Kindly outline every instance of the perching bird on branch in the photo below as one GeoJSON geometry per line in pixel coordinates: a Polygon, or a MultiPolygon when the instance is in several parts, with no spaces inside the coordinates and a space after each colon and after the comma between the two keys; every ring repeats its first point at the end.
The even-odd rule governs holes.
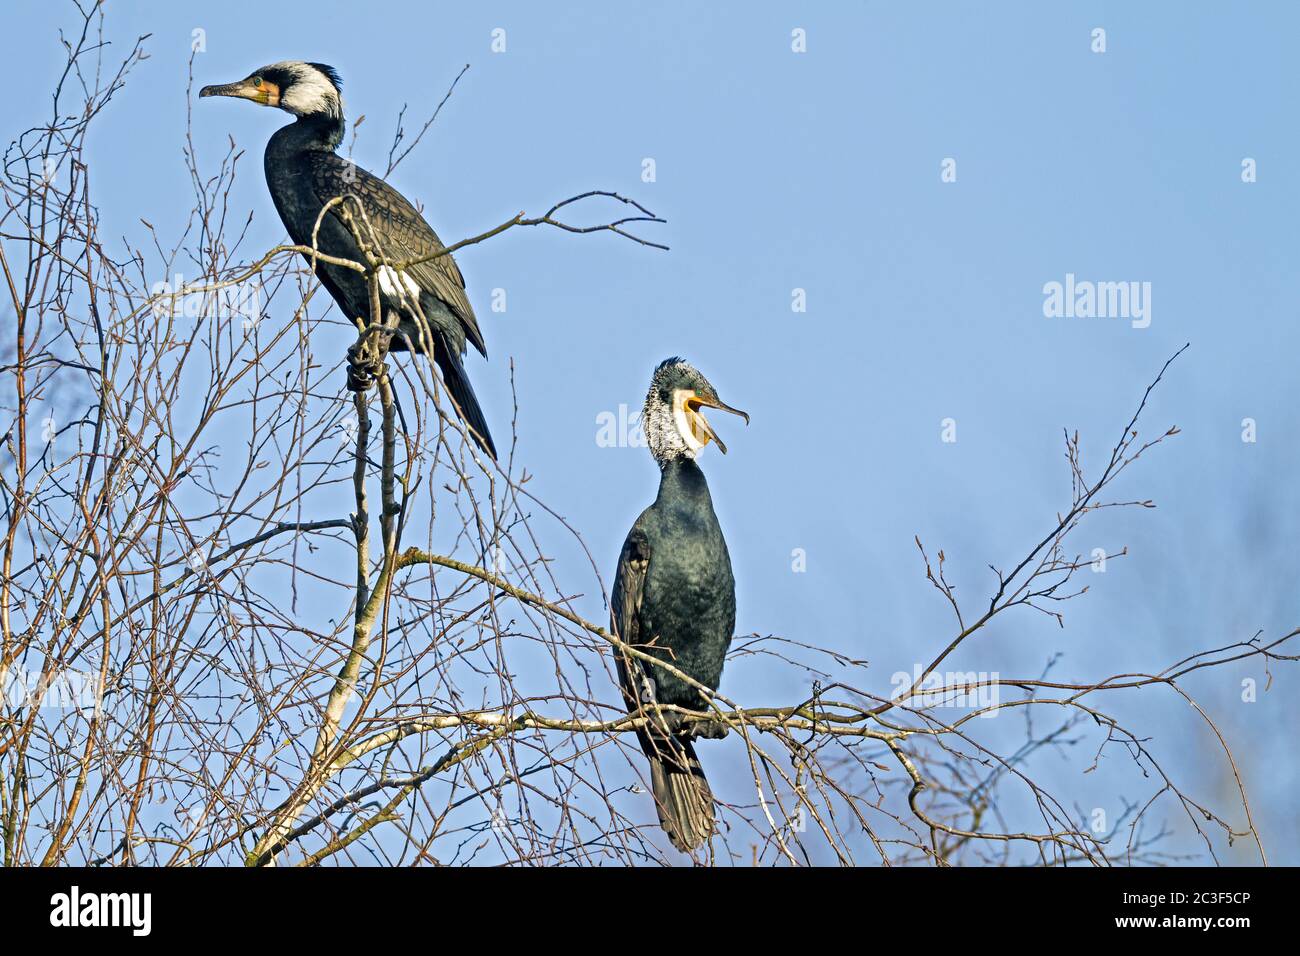
{"type": "MultiPolygon", "coordinates": [[[[749,419],[747,414],[723,403],[704,375],[680,358],[669,358],[656,368],[642,414],[649,449],[662,470],[658,498],[637,518],[622,547],[611,597],[611,628],[622,642],[664,661],[713,692],[717,689],[733,633],[736,610],[735,587],[728,551],[697,456],[712,439],[724,454],[727,448],[701,412],[714,407],[749,419]]],[[[643,705],[673,705],[696,712],[707,707],[699,689],[650,663],[620,653],[617,666],[628,711],[650,717],[649,725],[637,734],[641,747],[650,761],[651,782],[661,824],[676,847],[686,852],[705,844],[713,830],[713,796],[691,742],[694,737],[724,737],[727,728],[719,722],[684,724],[676,713],[655,713],[643,705]]]]}
{"type": "MultiPolygon", "coordinates": [[[[266,66],[238,82],[201,88],[199,96],[235,96],[284,110],[298,118],[272,135],[265,152],[265,176],[276,207],[293,242],[333,257],[367,265],[369,261],[353,232],[361,236],[375,259],[395,264],[433,255],[445,248],[434,231],[405,197],[381,180],[335,153],[345,130],[339,75],[328,65],[287,61],[266,66]],[[320,216],[327,203],[339,196],[350,197],[320,216]],[[313,244],[313,231],[319,217],[321,222],[313,244]]],[[[467,339],[486,357],[485,345],[457,266],[449,254],[408,266],[400,272],[385,264],[378,269],[382,316],[371,316],[371,293],[364,275],[347,267],[317,261],[315,273],[348,317],[364,329],[392,317],[398,329],[386,348],[432,353],[452,398],[479,445],[495,458],[494,443],[462,362],[467,339]],[[427,319],[428,331],[422,334],[419,312],[427,319]]],[[[384,354],[359,345],[350,350],[349,387],[359,392],[369,387],[384,354]]]]}

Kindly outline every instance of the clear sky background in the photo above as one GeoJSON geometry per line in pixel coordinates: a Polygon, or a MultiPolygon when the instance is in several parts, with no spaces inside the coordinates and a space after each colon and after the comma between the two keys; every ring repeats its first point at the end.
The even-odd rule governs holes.
{"type": "MultiPolygon", "coordinates": [[[[1187,341],[1143,419],[1151,437],[1175,423],[1184,433],[1140,461],[1115,492],[1159,504],[1090,518],[1076,546],[1130,549],[1067,608],[1066,628],[1031,613],[1009,615],[952,661],[954,668],[1032,675],[1059,652],[1058,677],[1085,679],[1160,669],[1196,650],[1285,632],[1300,623],[1296,249],[1300,8],[1283,4],[822,3],[640,4],[258,3],[219,3],[111,3],[110,34],[124,55],[136,33],[152,32],[148,53],[91,144],[106,232],[144,241],[141,216],[163,229],[189,205],[190,185],[180,152],[192,29],[207,31],[195,84],[234,81],[265,63],[291,57],[332,63],[343,74],[349,118],[365,113],[354,158],[382,173],[398,109],[426,117],[465,62],[472,64],[429,136],[393,177],[449,243],[588,188],[619,189],[669,220],[644,234],[672,246],[666,254],[609,237],[520,230],[458,254],[491,355],[467,365],[499,444],[509,431],[511,358],[520,398],[520,458],[536,477],[531,490],[581,530],[610,583],[625,530],[654,495],[658,475],[645,449],[599,447],[597,415],[640,406],[653,365],[671,353],[687,356],[753,423],[717,420],[731,453],[703,458],[738,579],[738,632],[776,633],[870,659],[881,691],[892,673],[930,659],[950,638],[949,610],[925,580],[912,537],[945,551],[960,596],[985,603],[993,580],[986,564],[1012,565],[1045,534],[1070,495],[1062,429],[1081,431],[1086,465],[1098,466],[1161,364],[1187,341]],[[1070,273],[1087,280],[1151,282],[1151,326],[1138,330],[1122,319],[1044,318],[1042,286],[1070,273]],[[490,311],[492,289],[506,289],[507,312],[490,311]],[[492,29],[506,30],[506,53],[490,52],[492,29]],[[806,30],[807,53],[791,51],[792,29],[806,30]],[[1242,182],[1242,159],[1256,160],[1258,182],[1242,182]],[[944,159],[956,159],[957,182],[940,182],[944,159]],[[1258,441],[1242,442],[1242,419],[1256,420],[1258,441]],[[791,311],[793,289],[806,289],[807,312],[791,311]],[[1090,50],[1095,27],[1106,29],[1106,53],[1090,50]],[[941,441],[943,419],[956,420],[957,442],[941,441]],[[807,572],[792,572],[792,550],[805,549],[807,572]],[[656,182],[641,181],[644,159],[654,159],[656,182]]],[[[1297,669],[1279,668],[1267,693],[1262,666],[1246,665],[1192,676],[1186,683],[1232,742],[1273,862],[1300,863],[1297,669]],[[1258,702],[1241,701],[1243,678],[1261,682],[1258,702]]],[[[47,115],[47,91],[63,59],[54,30],[73,21],[57,3],[5,4],[0,125],[5,140],[47,115]]],[[[1110,703],[1140,726],[1198,798],[1231,807],[1230,779],[1208,733],[1171,694],[1148,690],[1110,703]]],[[[261,150],[283,113],[205,101],[193,123],[199,155],[214,163],[231,136],[249,152],[233,205],[256,212],[248,249],[270,247],[284,236],[260,175],[261,150]]],[[[808,691],[787,672],[748,665],[727,671],[721,690],[748,706],[794,702],[808,691]]],[[[1091,757],[1047,765],[1051,784],[1086,808],[1118,801],[1080,774],[1091,757]]],[[[578,559],[562,537],[553,544],[560,561],[578,559]]],[[[599,594],[588,595],[588,617],[603,618],[599,594]]]]}

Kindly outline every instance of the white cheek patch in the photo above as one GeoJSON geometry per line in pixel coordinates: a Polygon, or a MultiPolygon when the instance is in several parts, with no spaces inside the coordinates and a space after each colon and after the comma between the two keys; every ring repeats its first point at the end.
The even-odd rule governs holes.
{"type": "Polygon", "coordinates": [[[338,96],[332,85],[313,70],[298,70],[293,83],[282,94],[279,104],[282,108],[299,115],[330,111],[330,103],[338,96]]]}
{"type": "Polygon", "coordinates": [[[702,440],[698,437],[689,419],[685,403],[690,393],[684,390],[677,390],[673,397],[673,408],[674,422],[680,436],[693,454],[698,454],[705,446],[707,439],[702,440]]]}
{"type": "Polygon", "coordinates": [[[399,273],[390,266],[384,265],[379,269],[379,281],[380,289],[384,296],[393,301],[400,303],[412,300],[418,301],[420,288],[411,277],[404,273],[399,273]]]}

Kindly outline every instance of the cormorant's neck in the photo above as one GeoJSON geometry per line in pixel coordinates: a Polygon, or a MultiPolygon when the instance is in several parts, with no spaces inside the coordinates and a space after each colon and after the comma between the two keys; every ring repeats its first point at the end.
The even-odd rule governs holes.
{"type": "Polygon", "coordinates": [[[698,500],[709,501],[709,493],[704,474],[693,458],[682,456],[669,459],[661,463],[661,479],[658,498],[660,502],[698,500]]]}
{"type": "Polygon", "coordinates": [[[344,120],[341,114],[315,113],[301,116],[293,123],[281,128],[272,138],[280,149],[296,151],[305,150],[334,151],[342,140],[344,133],[344,120]]]}

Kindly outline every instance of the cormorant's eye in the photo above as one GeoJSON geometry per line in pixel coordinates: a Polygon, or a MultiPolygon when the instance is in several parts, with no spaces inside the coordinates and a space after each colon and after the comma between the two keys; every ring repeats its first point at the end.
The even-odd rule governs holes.
{"type": "Polygon", "coordinates": [[[252,77],[251,82],[255,87],[260,88],[263,84],[263,80],[260,75],[252,77]]]}

